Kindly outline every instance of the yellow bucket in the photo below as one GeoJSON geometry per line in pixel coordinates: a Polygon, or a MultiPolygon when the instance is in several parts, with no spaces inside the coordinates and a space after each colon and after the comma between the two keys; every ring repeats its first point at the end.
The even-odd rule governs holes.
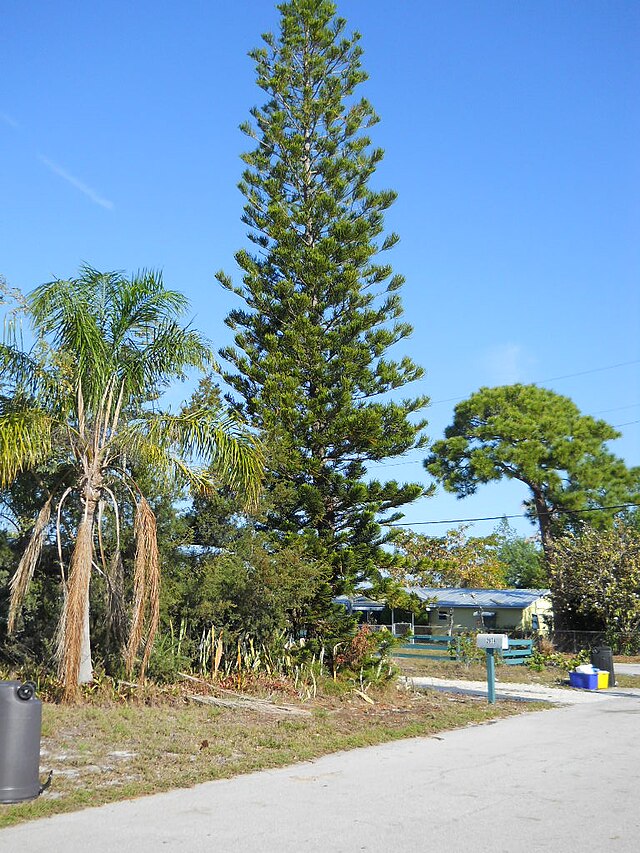
{"type": "Polygon", "coordinates": [[[606,670],[598,670],[597,677],[597,689],[604,689],[608,688],[609,684],[609,677],[610,673],[606,670]]]}

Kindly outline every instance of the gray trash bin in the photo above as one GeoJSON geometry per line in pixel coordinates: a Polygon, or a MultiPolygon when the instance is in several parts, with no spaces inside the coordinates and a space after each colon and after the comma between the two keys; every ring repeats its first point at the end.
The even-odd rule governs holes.
{"type": "Polygon", "coordinates": [[[613,659],[613,653],[611,647],[605,646],[596,646],[591,651],[590,660],[592,665],[596,668],[602,670],[607,670],[609,673],[609,687],[614,687],[616,683],[615,678],[613,659]]]}
{"type": "Polygon", "coordinates": [[[0,803],[13,803],[35,798],[41,793],[42,789],[39,779],[39,773],[42,703],[35,695],[35,686],[32,682],[2,681],[0,685],[0,803]]]}

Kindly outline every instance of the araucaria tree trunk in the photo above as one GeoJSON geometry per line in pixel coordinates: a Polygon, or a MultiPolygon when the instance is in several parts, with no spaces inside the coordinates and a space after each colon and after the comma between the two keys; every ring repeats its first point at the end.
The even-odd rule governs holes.
{"type": "Polygon", "coordinates": [[[422,370],[408,358],[391,361],[386,352],[413,331],[403,321],[399,291],[404,279],[375,257],[393,247],[399,238],[394,234],[383,235],[383,214],[396,198],[392,191],[373,191],[368,184],[384,153],[372,147],[366,132],[378,120],[370,104],[353,93],[366,76],[360,65],[359,35],[345,36],[346,24],[328,0],[294,0],[281,4],[280,34],[264,36],[265,48],[253,50],[259,88],[268,95],[266,103],[251,110],[253,120],[241,128],[256,146],[242,157],[246,165],[240,187],[246,199],[243,218],[256,252],[240,251],[235,257],[243,272],[243,284],[237,287],[220,272],[219,281],[241,297],[247,307],[230,312],[226,322],[235,332],[235,344],[221,353],[236,368],[225,377],[237,394],[236,403],[264,433],[268,447],[268,526],[277,537],[305,535],[312,555],[332,562],[334,590],[349,589],[358,578],[372,575],[388,556],[381,547],[386,538],[378,523],[402,517],[394,510],[424,494],[421,485],[366,481],[366,464],[395,456],[421,445],[424,422],[410,419],[428,403],[425,397],[392,401],[388,393],[422,377],[422,370]]]}

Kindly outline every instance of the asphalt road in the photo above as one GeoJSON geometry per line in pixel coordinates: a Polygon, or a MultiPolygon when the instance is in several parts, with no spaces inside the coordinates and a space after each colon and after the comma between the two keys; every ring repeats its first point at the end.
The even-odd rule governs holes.
{"type": "Polygon", "coordinates": [[[0,851],[117,853],[171,851],[241,853],[328,853],[357,851],[414,853],[436,850],[502,853],[560,850],[564,853],[596,853],[640,850],[640,694],[621,697],[610,695],[548,711],[529,713],[481,726],[328,756],[313,762],[244,776],[34,822],[0,831],[0,851]]]}
{"type": "Polygon", "coordinates": [[[632,675],[640,675],[640,664],[636,663],[632,664],[620,663],[615,662],[614,665],[614,672],[616,673],[632,675]]]}

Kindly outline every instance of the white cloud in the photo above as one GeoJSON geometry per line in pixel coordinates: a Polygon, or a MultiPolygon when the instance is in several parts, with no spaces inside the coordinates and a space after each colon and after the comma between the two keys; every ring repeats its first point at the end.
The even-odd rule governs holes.
{"type": "Polygon", "coordinates": [[[485,354],[483,359],[484,365],[489,374],[489,380],[487,384],[494,385],[505,385],[526,382],[526,378],[533,360],[521,345],[514,343],[506,343],[491,347],[485,354]]]}
{"type": "Polygon", "coordinates": [[[37,154],[40,161],[55,174],[59,176],[85,195],[94,203],[108,210],[113,210],[114,206],[113,202],[100,196],[95,190],[85,184],[62,167],[41,154],[37,154]]]}
{"type": "Polygon", "coordinates": [[[0,111],[0,119],[6,124],[11,127],[15,129],[19,129],[19,123],[13,117],[8,114],[4,112],[0,111]]]}

